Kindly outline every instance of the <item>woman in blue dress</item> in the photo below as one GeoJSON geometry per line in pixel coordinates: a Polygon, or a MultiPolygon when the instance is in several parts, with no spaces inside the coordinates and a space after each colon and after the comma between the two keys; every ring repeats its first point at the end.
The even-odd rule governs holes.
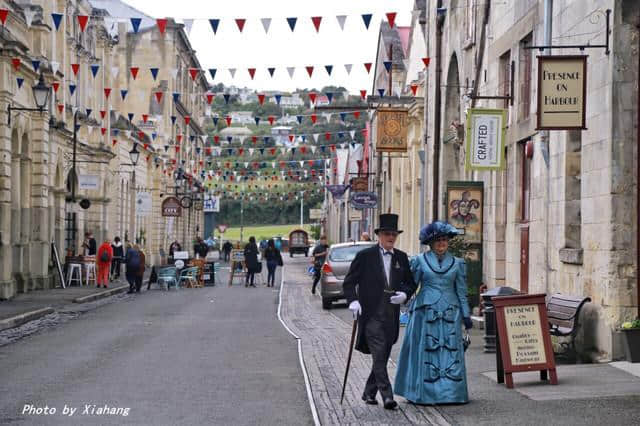
{"type": "Polygon", "coordinates": [[[448,240],[459,233],[457,229],[447,223],[437,221],[421,229],[420,240],[422,244],[429,244],[431,248],[429,252],[413,257],[410,263],[415,282],[419,284],[420,288],[410,308],[410,319],[407,326],[399,358],[394,387],[395,393],[416,404],[468,403],[468,399],[462,326],[468,329],[472,326],[469,306],[467,301],[466,266],[463,259],[456,258],[448,252],[448,240]]]}

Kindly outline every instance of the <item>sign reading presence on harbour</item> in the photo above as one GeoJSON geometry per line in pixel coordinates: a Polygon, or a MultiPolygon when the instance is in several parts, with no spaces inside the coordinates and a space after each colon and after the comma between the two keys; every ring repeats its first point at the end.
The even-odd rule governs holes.
{"type": "Polygon", "coordinates": [[[379,152],[407,152],[407,146],[408,110],[400,108],[378,108],[376,112],[377,116],[377,136],[375,149],[379,152]]]}
{"type": "Polygon", "coordinates": [[[557,130],[586,129],[586,87],[587,55],[577,56],[538,56],[538,105],[537,130],[557,130]]]}
{"type": "Polygon", "coordinates": [[[506,122],[506,111],[503,109],[489,109],[475,108],[469,110],[467,122],[467,127],[466,142],[467,146],[466,153],[466,166],[467,170],[502,170],[504,161],[504,146],[506,122]]]}
{"type": "Polygon", "coordinates": [[[535,295],[520,295],[496,297],[492,298],[496,313],[497,334],[498,378],[499,383],[502,373],[506,376],[506,384],[507,388],[513,388],[512,372],[534,371],[541,370],[543,381],[549,371],[551,384],[557,384],[557,378],[549,328],[544,293],[535,295]],[[505,366],[502,371],[500,366],[505,366]]]}
{"type": "Polygon", "coordinates": [[[182,207],[179,200],[174,197],[167,197],[162,203],[162,209],[161,207],[163,217],[181,217],[182,207]]]}

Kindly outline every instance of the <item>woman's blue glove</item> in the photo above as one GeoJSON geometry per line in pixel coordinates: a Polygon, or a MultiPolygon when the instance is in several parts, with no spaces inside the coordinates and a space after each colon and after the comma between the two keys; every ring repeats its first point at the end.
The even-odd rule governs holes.
{"type": "Polygon", "coordinates": [[[470,317],[464,317],[463,319],[464,325],[467,330],[472,328],[473,326],[473,325],[472,321],[470,317]]]}

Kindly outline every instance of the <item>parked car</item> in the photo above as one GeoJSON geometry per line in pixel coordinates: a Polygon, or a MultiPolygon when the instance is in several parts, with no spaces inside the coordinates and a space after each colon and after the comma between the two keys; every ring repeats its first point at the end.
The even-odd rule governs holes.
{"type": "Polygon", "coordinates": [[[308,233],[301,229],[297,229],[290,232],[289,237],[289,251],[290,257],[293,257],[293,254],[297,253],[301,253],[308,257],[309,246],[308,233]]]}
{"type": "Polygon", "coordinates": [[[320,292],[322,299],[322,305],[323,309],[330,309],[333,302],[344,298],[343,287],[343,281],[356,254],[362,250],[378,244],[374,242],[360,241],[362,242],[354,242],[334,244],[330,246],[326,260],[321,269],[320,292]]]}

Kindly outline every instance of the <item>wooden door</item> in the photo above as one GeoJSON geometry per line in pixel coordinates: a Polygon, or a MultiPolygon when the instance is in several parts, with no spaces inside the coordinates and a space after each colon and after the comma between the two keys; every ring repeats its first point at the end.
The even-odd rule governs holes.
{"type": "Polygon", "coordinates": [[[530,200],[531,178],[531,159],[533,151],[532,141],[530,139],[519,144],[521,169],[521,186],[519,193],[521,210],[520,221],[520,237],[521,241],[520,248],[520,291],[524,293],[529,293],[529,247],[530,215],[530,200]]]}

